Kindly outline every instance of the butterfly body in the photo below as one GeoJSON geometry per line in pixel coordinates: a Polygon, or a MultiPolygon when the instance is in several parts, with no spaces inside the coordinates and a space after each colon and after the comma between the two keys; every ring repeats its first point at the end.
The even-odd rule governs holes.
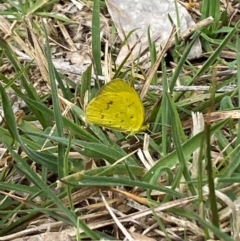
{"type": "Polygon", "coordinates": [[[149,126],[144,124],[145,118],[145,113],[143,105],[141,100],[138,94],[134,88],[127,82],[121,79],[115,79],[110,82],[103,87],[98,94],[88,105],[86,109],[86,116],[88,121],[95,124],[108,128],[130,133],[133,134],[147,129],[149,126]]]}

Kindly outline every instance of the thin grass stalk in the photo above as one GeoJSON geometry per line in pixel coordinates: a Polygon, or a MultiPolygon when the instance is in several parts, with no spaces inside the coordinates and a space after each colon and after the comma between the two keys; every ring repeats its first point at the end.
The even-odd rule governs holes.
{"type": "MultiPolygon", "coordinates": [[[[59,99],[55,79],[55,69],[52,62],[51,57],[51,53],[49,41],[47,33],[45,26],[44,25],[44,29],[46,38],[46,54],[48,65],[49,76],[51,88],[51,93],[52,97],[54,114],[54,118],[56,125],[57,135],[61,138],[64,136],[63,131],[64,127],[62,117],[61,111],[59,103],[59,99]]],[[[58,176],[60,179],[66,175],[67,174],[67,170],[65,166],[64,158],[65,148],[63,144],[59,142],[58,145],[58,176]]]]}
{"type": "Polygon", "coordinates": [[[101,55],[101,40],[100,17],[100,7],[99,0],[94,0],[93,10],[92,21],[92,47],[94,64],[96,68],[96,78],[98,75],[102,75],[101,55]]]}
{"type": "Polygon", "coordinates": [[[189,55],[191,49],[199,35],[200,34],[196,34],[193,38],[189,44],[185,49],[181,58],[180,59],[176,68],[174,71],[174,72],[170,81],[169,88],[172,93],[172,91],[173,89],[179,76],[183,66],[184,66],[186,60],[188,55],[189,55]]]}
{"type": "MultiPolygon", "coordinates": [[[[240,37],[238,36],[237,35],[236,42],[236,47],[237,63],[237,83],[238,99],[238,107],[240,107],[240,50],[239,52],[240,48],[240,37]]],[[[240,118],[238,121],[237,135],[236,146],[240,144],[240,118]]]]}
{"type": "MultiPolygon", "coordinates": [[[[219,218],[217,206],[217,202],[215,193],[214,174],[212,165],[211,148],[211,133],[210,135],[211,123],[209,118],[208,116],[205,125],[205,129],[206,149],[206,156],[205,154],[206,161],[207,173],[208,181],[209,195],[209,199],[212,216],[212,222],[215,227],[219,228],[219,218]]],[[[209,116],[213,109],[215,102],[215,82],[214,84],[215,76],[213,72],[212,85],[212,89],[211,94],[210,103],[208,111],[209,116]]]]}
{"type": "MultiPolygon", "coordinates": [[[[197,178],[197,186],[198,192],[199,210],[199,216],[203,219],[205,220],[205,211],[204,202],[203,189],[202,189],[204,184],[203,179],[203,169],[204,171],[203,162],[203,154],[205,147],[204,142],[205,144],[205,140],[203,137],[202,140],[199,152],[198,163],[198,170],[199,170],[197,178]]],[[[205,236],[205,238],[210,238],[210,236],[207,228],[204,225],[203,229],[205,236]]]]}
{"type": "Polygon", "coordinates": [[[169,236],[168,230],[167,232],[165,225],[164,227],[164,222],[162,220],[159,216],[154,209],[154,207],[150,206],[150,207],[155,218],[158,224],[159,228],[159,230],[161,230],[165,235],[165,237],[164,238],[168,241],[172,241],[172,240],[169,236]]]}
{"type": "MultiPolygon", "coordinates": [[[[150,54],[151,62],[151,67],[153,66],[156,61],[157,57],[156,48],[155,43],[152,41],[151,36],[150,27],[148,27],[148,42],[150,54]]],[[[152,86],[153,85],[157,85],[157,73],[155,73],[151,81],[152,86]]]]}
{"type": "Polygon", "coordinates": [[[162,125],[162,152],[164,157],[168,152],[169,150],[169,139],[168,141],[169,136],[168,131],[168,127],[166,127],[170,124],[169,115],[170,115],[169,110],[169,102],[167,101],[168,83],[166,69],[166,65],[165,61],[162,61],[162,65],[163,89],[162,103],[161,108],[162,125]]]}
{"type": "MultiPolygon", "coordinates": [[[[152,111],[152,113],[158,112],[155,115],[154,113],[154,118],[153,118],[149,120],[153,122],[152,132],[155,133],[162,131],[163,131],[164,127],[165,123],[166,124],[165,119],[163,116],[167,115],[167,110],[165,98],[165,94],[164,96],[165,90],[167,93],[167,89],[165,89],[163,92],[162,97],[159,95],[158,99],[152,111]]],[[[161,82],[166,83],[167,81],[166,70],[166,65],[164,61],[164,59],[161,63],[163,75],[163,81],[161,82]],[[164,67],[165,69],[163,69],[164,67]]],[[[162,134],[162,138],[165,138],[165,132],[162,134]]],[[[165,125],[165,128],[166,130],[166,126],[165,125]]],[[[167,86],[165,87],[168,88],[167,86]]]]}
{"type": "MultiPolygon", "coordinates": [[[[131,56],[132,52],[136,46],[137,45],[137,41],[129,50],[127,54],[123,60],[118,67],[117,67],[113,76],[113,79],[118,78],[121,76],[121,73],[124,68],[125,63],[126,63],[130,56],[131,56]]],[[[131,30],[133,31],[130,31],[126,37],[127,38],[123,41],[122,46],[124,45],[123,43],[127,44],[127,41],[128,39],[135,30],[131,30]]],[[[130,71],[128,70],[124,71],[126,72],[130,71]]]]}
{"type": "Polygon", "coordinates": [[[90,90],[91,86],[91,79],[92,69],[92,65],[88,65],[90,66],[83,72],[81,80],[80,93],[80,98],[82,106],[84,106],[85,103],[84,102],[86,92],[90,90]]]}

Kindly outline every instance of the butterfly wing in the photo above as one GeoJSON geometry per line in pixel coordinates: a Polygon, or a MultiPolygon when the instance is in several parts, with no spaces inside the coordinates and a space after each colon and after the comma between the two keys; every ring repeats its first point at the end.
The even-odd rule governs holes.
{"type": "Polygon", "coordinates": [[[135,133],[148,128],[144,124],[145,113],[143,105],[136,90],[127,82],[123,80],[119,79],[115,79],[110,82],[103,87],[100,91],[98,95],[91,101],[87,107],[86,112],[87,120],[92,123],[108,128],[110,128],[126,132],[135,133]]]}

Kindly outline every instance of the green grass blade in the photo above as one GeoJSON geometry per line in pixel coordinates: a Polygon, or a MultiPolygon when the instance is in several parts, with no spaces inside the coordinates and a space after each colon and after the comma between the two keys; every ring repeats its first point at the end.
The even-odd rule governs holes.
{"type": "Polygon", "coordinates": [[[94,63],[96,68],[96,75],[102,75],[101,56],[101,42],[100,35],[101,37],[100,31],[101,33],[100,24],[100,7],[99,0],[94,0],[93,12],[92,19],[92,47],[94,63]]]}

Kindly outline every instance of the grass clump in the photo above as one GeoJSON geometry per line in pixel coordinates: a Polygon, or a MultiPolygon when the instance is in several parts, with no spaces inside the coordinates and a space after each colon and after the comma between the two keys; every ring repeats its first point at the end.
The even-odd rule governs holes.
{"type": "MultiPolygon", "coordinates": [[[[13,234],[17,237],[22,236],[24,229],[29,237],[38,232],[46,232],[47,227],[83,240],[142,239],[147,238],[173,240],[180,238],[184,240],[204,240],[209,239],[238,240],[239,163],[239,66],[239,51],[238,24],[231,16],[226,27],[225,16],[218,4],[217,20],[211,27],[204,27],[189,39],[181,55],[177,58],[171,59],[161,57],[148,32],[148,39],[151,52],[151,68],[145,70],[138,63],[129,68],[123,66],[129,55],[119,67],[111,66],[108,53],[116,54],[120,45],[119,40],[109,47],[101,36],[107,36],[104,26],[106,8],[104,2],[97,1],[82,3],[82,10],[65,12],[70,3],[31,1],[27,4],[3,1],[0,19],[1,79],[0,91],[1,95],[2,123],[0,130],[1,151],[0,198],[0,240],[10,240],[13,234]],[[128,79],[143,87],[141,96],[147,113],[146,118],[150,126],[148,131],[133,136],[86,123],[85,108],[90,99],[94,98],[103,84],[101,73],[107,74],[106,68],[111,77],[128,79]],[[201,59],[189,61],[187,57],[191,47],[197,37],[201,40],[205,51],[201,59]],[[84,71],[75,67],[81,62],[88,63],[84,71]],[[92,58],[89,57],[89,47],[92,46],[92,58]],[[36,229],[28,228],[37,221],[36,229]],[[81,81],[72,74],[81,74],[81,81]],[[84,23],[79,27],[78,19],[84,23]],[[95,84],[91,85],[93,75],[95,84]],[[224,90],[230,87],[235,87],[228,91],[224,90]],[[178,91],[180,87],[185,91],[178,91]]],[[[213,9],[206,10],[206,1],[202,1],[202,18],[211,16],[213,9]]]]}

